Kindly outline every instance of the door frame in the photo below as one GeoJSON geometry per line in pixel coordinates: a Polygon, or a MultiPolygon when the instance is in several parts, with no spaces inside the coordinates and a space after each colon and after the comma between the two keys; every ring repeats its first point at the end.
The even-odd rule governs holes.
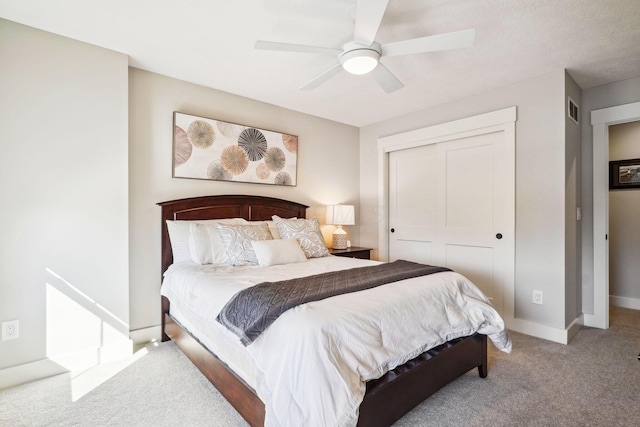
{"type": "MultiPolygon", "coordinates": [[[[378,198],[382,214],[379,218],[378,233],[378,256],[380,260],[388,261],[389,253],[389,239],[388,235],[389,223],[389,153],[396,151],[463,138],[498,132],[504,132],[506,157],[511,162],[505,168],[511,178],[507,184],[506,207],[509,211],[506,214],[506,227],[509,231],[504,233],[505,244],[515,257],[515,123],[517,116],[517,110],[514,106],[503,109],[419,129],[379,138],[377,142],[378,158],[378,198]]],[[[506,272],[504,295],[504,314],[507,319],[513,319],[515,310],[515,258],[506,272]]]]}
{"type": "Polygon", "coordinates": [[[608,250],[609,206],[608,202],[609,188],[608,184],[609,178],[609,126],[629,122],[640,120],[640,102],[632,103],[591,111],[591,124],[593,128],[593,248],[593,313],[584,313],[584,325],[608,330],[609,324],[609,268],[608,250]]]}

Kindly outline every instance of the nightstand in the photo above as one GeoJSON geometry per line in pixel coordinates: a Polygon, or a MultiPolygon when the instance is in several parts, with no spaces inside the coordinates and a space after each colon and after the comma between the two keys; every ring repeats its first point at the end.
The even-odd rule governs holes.
{"type": "Polygon", "coordinates": [[[337,256],[343,257],[347,257],[363,259],[370,259],[370,253],[372,249],[370,248],[352,246],[352,247],[345,249],[336,249],[328,248],[330,254],[337,256]]]}

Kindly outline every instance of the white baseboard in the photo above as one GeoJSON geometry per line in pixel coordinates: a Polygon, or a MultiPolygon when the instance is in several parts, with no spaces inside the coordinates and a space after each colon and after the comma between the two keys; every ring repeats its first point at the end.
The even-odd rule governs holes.
{"type": "Polygon", "coordinates": [[[152,342],[159,342],[161,339],[161,325],[149,327],[130,331],[129,335],[134,345],[138,345],[145,344],[152,342]]]}
{"type": "Polygon", "coordinates": [[[130,340],[122,340],[97,348],[91,348],[67,354],[53,356],[35,361],[7,368],[0,369],[0,389],[9,387],[57,375],[68,372],[85,370],[98,365],[128,358],[132,355],[133,347],[132,341],[130,340]]]}
{"type": "Polygon", "coordinates": [[[3,369],[0,370],[0,389],[9,387],[61,374],[70,371],[47,358],[3,369]]]}
{"type": "Polygon", "coordinates": [[[616,296],[610,295],[609,298],[610,305],[623,308],[627,308],[636,310],[640,310],[640,299],[634,298],[616,296]]]}
{"type": "Polygon", "coordinates": [[[508,329],[517,332],[565,345],[569,343],[581,328],[583,322],[581,317],[574,320],[569,327],[562,329],[552,327],[525,320],[512,318],[505,319],[506,324],[508,329]]]}

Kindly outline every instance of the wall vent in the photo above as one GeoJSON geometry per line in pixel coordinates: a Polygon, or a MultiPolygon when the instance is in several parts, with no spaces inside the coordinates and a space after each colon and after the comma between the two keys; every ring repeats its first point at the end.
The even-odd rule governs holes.
{"type": "Polygon", "coordinates": [[[574,123],[579,124],[579,109],[575,102],[569,97],[568,96],[567,111],[568,116],[574,123]]]}

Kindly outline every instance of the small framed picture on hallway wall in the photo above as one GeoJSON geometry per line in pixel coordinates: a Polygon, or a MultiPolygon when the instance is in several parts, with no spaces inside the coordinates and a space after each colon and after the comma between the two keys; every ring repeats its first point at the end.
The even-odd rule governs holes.
{"type": "Polygon", "coordinates": [[[609,189],[640,189],[640,159],[627,159],[629,160],[610,161],[610,172],[609,189]]]}

